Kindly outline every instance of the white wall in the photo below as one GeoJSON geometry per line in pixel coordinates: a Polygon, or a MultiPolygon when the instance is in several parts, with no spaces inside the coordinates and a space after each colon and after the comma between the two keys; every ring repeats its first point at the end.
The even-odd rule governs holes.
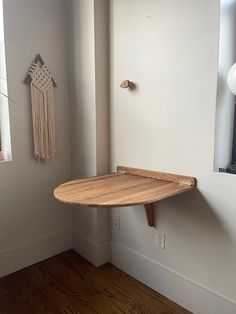
{"type": "Polygon", "coordinates": [[[160,250],[155,245],[155,229],[148,227],[142,206],[112,210],[121,215],[121,231],[112,231],[112,262],[115,264],[196,313],[209,314],[236,313],[236,284],[234,275],[236,262],[236,196],[235,192],[236,176],[217,173],[213,173],[216,96],[219,32],[219,1],[191,0],[165,0],[111,0],[111,126],[112,166],[114,171],[117,164],[194,176],[198,179],[198,190],[163,201],[156,205],[156,220],[157,228],[166,234],[166,250],[160,250]],[[137,89],[133,91],[120,89],[118,84],[125,79],[129,79],[137,83],[137,89]]]}
{"type": "Polygon", "coordinates": [[[11,160],[11,142],[10,131],[9,110],[9,103],[7,95],[8,95],[7,82],[6,62],[5,51],[5,41],[4,30],[3,7],[3,1],[1,0],[0,3],[0,92],[1,90],[0,97],[0,137],[1,151],[3,152],[3,156],[4,160],[11,160]]]}
{"type": "Polygon", "coordinates": [[[53,189],[60,183],[69,179],[71,174],[69,122],[69,106],[67,84],[67,29],[66,2],[62,0],[4,0],[4,7],[6,51],[9,95],[15,102],[10,104],[10,115],[13,157],[13,162],[0,163],[0,276],[67,249],[72,246],[71,235],[72,222],[70,208],[57,202],[53,196],[53,189]],[[29,86],[24,85],[23,81],[30,65],[38,52],[41,54],[52,73],[59,87],[55,89],[56,107],[56,143],[57,153],[54,159],[46,164],[37,163],[33,157],[33,145],[30,94],[29,86]]]}
{"type": "Polygon", "coordinates": [[[226,168],[231,163],[232,151],[234,109],[234,97],[227,85],[227,76],[229,70],[236,60],[236,34],[235,30],[236,24],[236,1],[232,0],[221,0],[220,21],[220,30],[219,53],[218,81],[216,115],[216,119],[215,150],[215,170],[219,172],[219,168],[226,168]]]}
{"type": "MultiPolygon", "coordinates": [[[[70,2],[69,20],[70,74],[69,78],[71,109],[72,147],[72,162],[73,178],[79,178],[91,176],[109,172],[109,118],[108,95],[108,43],[108,4],[107,0],[74,0],[70,2]]],[[[109,231],[108,227],[109,215],[109,210],[104,210],[93,208],[84,208],[74,207],[73,214],[73,248],[96,265],[99,265],[109,261],[109,231]]]]}

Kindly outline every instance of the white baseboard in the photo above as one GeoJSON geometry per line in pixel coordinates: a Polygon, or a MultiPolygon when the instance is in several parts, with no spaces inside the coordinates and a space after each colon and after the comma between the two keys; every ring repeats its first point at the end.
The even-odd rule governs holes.
{"type": "Polygon", "coordinates": [[[236,301],[231,300],[192,281],[169,269],[153,260],[152,260],[141,254],[117,242],[111,242],[111,263],[152,288],[195,314],[236,314],[236,301]]]}
{"type": "Polygon", "coordinates": [[[109,241],[102,243],[98,243],[87,237],[87,236],[83,235],[76,231],[73,235],[73,249],[78,253],[97,267],[107,263],[110,262],[110,241],[109,241]]]}
{"type": "Polygon", "coordinates": [[[72,229],[67,229],[67,230],[49,235],[45,237],[33,240],[33,241],[5,250],[0,251],[0,278],[16,271],[24,268],[55,255],[72,248],[72,229]]]}

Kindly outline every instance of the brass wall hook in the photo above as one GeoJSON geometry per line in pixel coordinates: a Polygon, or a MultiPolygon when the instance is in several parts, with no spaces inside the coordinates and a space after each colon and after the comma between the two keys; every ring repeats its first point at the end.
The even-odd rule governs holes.
{"type": "Polygon", "coordinates": [[[128,80],[124,80],[120,85],[121,88],[133,88],[134,87],[134,83],[128,80]]]}

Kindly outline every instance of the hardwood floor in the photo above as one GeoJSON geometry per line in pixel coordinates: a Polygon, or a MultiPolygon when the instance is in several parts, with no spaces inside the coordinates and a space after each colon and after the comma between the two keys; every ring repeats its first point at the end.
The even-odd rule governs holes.
{"type": "Polygon", "coordinates": [[[105,265],[99,268],[93,266],[73,251],[68,251],[8,276],[4,278],[0,279],[0,314],[55,314],[88,314],[92,313],[107,314],[133,313],[142,314],[190,314],[190,312],[182,308],[174,303],[126,274],[110,264],[105,265]]]}

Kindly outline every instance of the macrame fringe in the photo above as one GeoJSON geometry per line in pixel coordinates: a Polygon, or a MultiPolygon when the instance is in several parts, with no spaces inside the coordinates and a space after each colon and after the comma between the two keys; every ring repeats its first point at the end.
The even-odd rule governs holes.
{"type": "Polygon", "coordinates": [[[53,81],[47,90],[43,92],[35,85],[33,81],[31,83],[31,93],[32,111],[33,127],[34,147],[35,157],[38,161],[42,162],[46,162],[55,155],[56,151],[55,146],[55,119],[54,102],[54,98],[53,81]]]}

